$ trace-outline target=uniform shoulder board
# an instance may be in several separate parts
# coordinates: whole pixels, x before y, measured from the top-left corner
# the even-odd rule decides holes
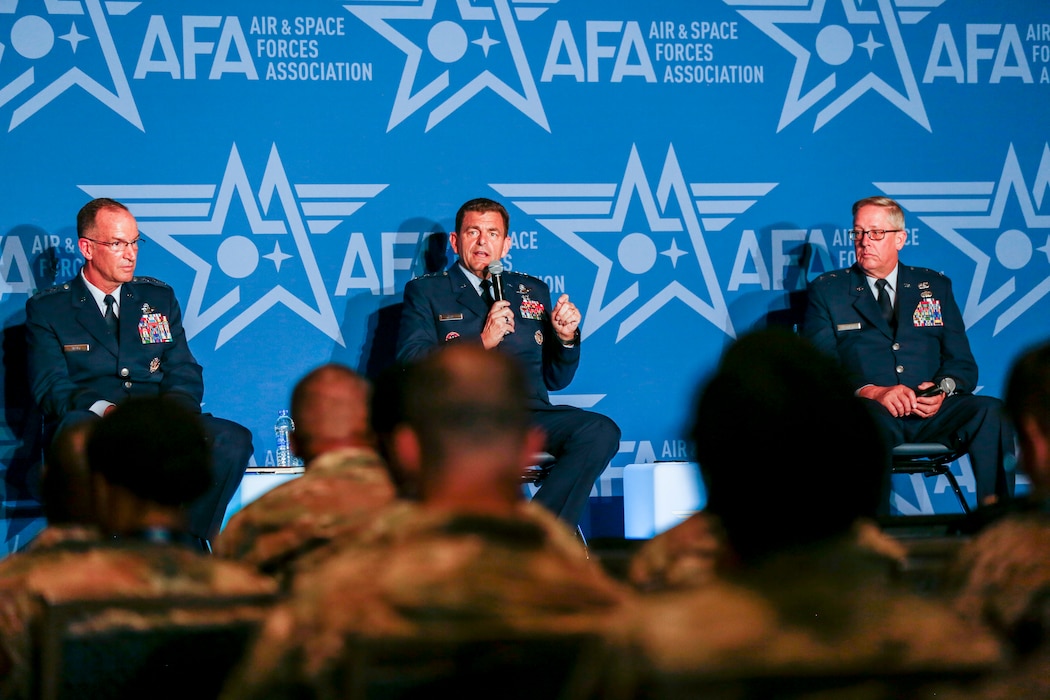
[[[920,267],[916,267],[908,266],[911,272],[922,276],[945,277],[943,272],[927,268]]]
[[[145,276],[137,276],[133,278],[132,282],[137,283],[144,283],[166,288],[170,286],[166,283],[156,278]]]
[[[448,276],[448,270],[439,270],[441,271],[430,272],[420,276],[417,279],[435,278]]]
[[[69,290],[71,285],[67,282],[67,283],[56,285],[46,289],[37,291],[33,296],[33,298],[38,298]]]
[[[546,283],[542,279],[533,275],[522,272],[514,271],[509,274],[518,275],[525,278],[539,282]]]
[[[826,283],[837,278],[847,272],[843,270],[836,270],[823,273],[813,280],[811,284],[819,284]]]

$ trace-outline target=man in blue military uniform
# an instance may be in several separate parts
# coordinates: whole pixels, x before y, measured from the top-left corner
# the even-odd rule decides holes
[[[122,203],[102,197],[86,204],[77,216],[78,245],[85,262],[79,274],[68,283],[33,295],[26,304],[29,379],[31,390],[45,417],[45,445],[63,428],[83,420],[96,420],[130,397],[167,396],[199,415],[203,396],[203,371],[188,347],[177,299],[171,287],[153,278],[135,276],[139,238],[136,220]],[[213,453],[213,481],[207,493],[190,508],[190,531],[206,541],[218,533],[228,502],[236,490],[252,453],[251,432],[238,424],[209,415],[202,415]]]
[[[985,505],[1013,495],[1013,474],[1004,468],[1004,460],[1014,452],[1013,430],[1003,415],[1002,403],[994,397],[974,395],[979,372],[967,338],[965,326],[948,278],[936,271],[899,264],[899,253],[907,238],[903,213],[896,201],[886,197],[868,197],[853,204],[853,227],[850,232],[858,261],[850,268],[823,274],[810,285],[803,334],[821,349],[838,358],[849,374],[858,395],[867,400],[891,446],[907,442],[939,442],[967,449],[975,476],[978,505]]]
[[[580,361],[580,313],[564,294],[552,308],[548,285],[538,278],[515,272],[501,273],[504,300],[487,301],[494,279],[488,268],[510,252],[509,215],[500,203],[481,197],[467,202],[457,212],[455,229],[448,238],[459,260],[444,272],[413,279],[406,286],[397,355],[401,362],[411,362],[450,342],[480,343],[484,348],[508,354],[520,361],[530,382],[529,404],[535,423],[547,433],[546,448],[557,460],[534,498],[574,528],[584,512],[593,485],[619,447],[620,430],[611,419],[596,413],[551,403],[547,391],[564,389],[572,380]],[[478,376],[478,392],[485,392],[485,376]]]

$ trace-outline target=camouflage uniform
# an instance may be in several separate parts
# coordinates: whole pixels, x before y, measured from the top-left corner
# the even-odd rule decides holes
[[[714,582],[722,574],[733,569],[736,565],[725,541],[725,535],[717,517],[705,512],[698,512],[685,521],[646,541],[630,559],[628,573],[628,582],[640,591],[646,593],[694,588]],[[907,552],[900,543],[881,532],[875,524],[868,521],[859,521],[854,530],[857,543],[885,556],[903,566]]]
[[[981,687],[972,697],[990,698],[1050,697],[1050,553],[1050,501],[1020,499],[1003,508],[1006,514],[988,526],[959,549],[950,569],[948,587],[954,597],[954,607],[966,618],[987,624],[1013,651],[1011,666]]]
[[[654,594],[639,602],[635,633],[645,667],[659,680],[682,674],[713,678],[753,678],[762,676],[891,678],[893,674],[939,672],[947,674],[994,670],[1002,660],[1000,646],[987,630],[961,619],[945,605],[911,593],[892,582],[895,560],[876,553],[852,535],[803,549],[775,554],[738,575],[691,590]],[[872,683],[873,697],[896,697],[893,679],[882,684]],[[854,697],[856,686],[826,697]]]
[[[76,524],[62,524],[60,525],[48,525],[34,538],[26,548],[26,551],[34,551],[40,549],[48,549],[60,546],[66,543],[77,542],[96,542],[102,537],[96,526]]]
[[[27,697],[31,684],[32,660],[30,631],[40,612],[38,596],[54,602],[132,597],[156,597],[172,595],[201,596],[273,593],[277,590],[274,581],[239,563],[220,560],[180,544],[148,542],[138,539],[91,541],[67,539],[53,545],[11,555],[0,564],[0,695],[6,699]]]
[[[314,687],[337,664],[348,640],[358,635],[389,637],[541,631],[590,632],[611,636],[632,598],[631,592],[611,579],[586,553],[567,526],[537,504],[524,501],[513,517],[436,513],[418,505],[400,504],[391,510],[355,545],[347,545],[296,578],[291,599],[272,613],[243,668],[224,694],[225,699],[279,697],[279,690],[294,686]]]
[[[218,555],[251,564],[264,573],[282,577],[295,559],[327,542],[342,532],[356,530],[368,524],[375,513],[395,499],[395,490],[385,463],[374,450],[363,448],[343,448],[322,455],[311,461],[304,474],[269,491],[234,515],[214,542],[214,552]]]
[[[643,593],[697,587],[710,583],[716,579],[719,570],[725,568],[721,561],[726,554],[724,536],[718,519],[702,511],[691,516],[683,522],[647,540],[631,557],[628,570],[628,582]]]

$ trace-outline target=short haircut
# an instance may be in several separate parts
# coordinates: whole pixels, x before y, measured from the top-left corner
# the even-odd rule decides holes
[[[887,452],[871,414],[853,392],[839,364],[802,338],[782,329],[771,328],[744,335],[727,349],[715,374],[702,389],[694,416],[692,436],[708,494],[708,510],[721,518],[733,548],[744,560],[791,546],[820,540],[846,532],[859,517],[874,517],[887,485]]]
[[[1007,411],[1013,421],[1017,424],[1026,417],[1034,418],[1040,431],[1045,435],[1050,436],[1050,342],[1045,342],[1026,349],[1014,362],[1009,373],[1004,400]]]
[[[866,206],[875,206],[888,209],[893,220],[895,228],[903,229],[905,226],[905,217],[902,209],[898,202],[886,196],[871,196],[859,200],[854,203],[852,207],[852,213],[855,218],[860,209]]]
[[[523,439],[531,423],[531,413],[527,406],[527,384],[524,373],[516,360],[501,353],[486,351],[480,345],[454,344],[443,347],[408,368],[404,386],[403,406],[405,420],[418,435],[423,451],[441,462],[454,449],[471,449],[489,446],[498,441]]]
[[[141,499],[168,506],[188,505],[207,490],[211,480],[210,452],[205,431],[198,416],[170,399],[156,398],[134,398],[122,403],[95,424],[88,441],[88,459],[92,472],[100,475],[109,483],[124,487]]]
[[[369,381],[347,366],[333,362],[318,366],[306,374],[296,383],[291,396],[291,416],[296,424],[296,431],[300,440],[338,440],[351,438],[362,441],[372,442],[371,427],[368,415],[371,389]]]
[[[90,201],[81,208],[77,216],[77,232],[78,238],[85,238],[95,227],[95,222],[98,213],[105,209],[119,209],[125,211],[129,211],[127,207],[119,201],[108,198],[97,198]]]
[[[508,235],[510,231],[509,222],[509,213],[503,205],[493,200],[486,198],[476,198],[466,202],[461,206],[456,215],[455,226],[455,230],[458,234],[461,230],[463,220],[467,212],[478,212],[482,213],[494,211],[500,213],[504,224],[505,231]]]

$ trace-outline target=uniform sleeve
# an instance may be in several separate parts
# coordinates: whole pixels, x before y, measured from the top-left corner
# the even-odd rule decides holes
[[[838,360],[837,344],[833,327],[832,317],[825,293],[825,285],[815,284],[809,288],[807,306],[804,317],[802,331],[802,336],[813,344],[822,352]]]
[[[79,386],[71,379],[60,339],[49,319],[41,298],[30,298],[26,303],[28,377],[32,395],[47,418],[55,420],[76,409],[87,409],[97,400],[104,400],[102,395]]]
[[[413,279],[405,286],[403,309],[398,338],[396,355],[399,362],[410,363],[419,360],[439,345],[431,301],[426,294],[422,282]]]
[[[543,381],[549,391],[557,391],[567,387],[572,381],[580,363],[581,344],[578,342],[570,347],[565,347],[556,333],[550,319],[553,309],[548,288],[544,285],[538,289],[542,296],[541,302],[548,311],[546,316],[544,333],[545,337],[543,348]]]
[[[944,328],[941,345],[941,364],[935,376],[929,379],[936,381],[944,377],[951,377],[957,381],[957,390],[963,392],[971,392],[976,388],[978,379],[978,367],[970,347],[963,318],[954,297],[950,280],[944,277],[946,286],[941,302],[941,309]]]
[[[195,412],[200,413],[204,389],[202,368],[190,351],[182,322],[181,308],[172,291],[168,321],[173,341],[166,349],[162,360],[163,376],[160,393],[165,396],[174,400]]]

